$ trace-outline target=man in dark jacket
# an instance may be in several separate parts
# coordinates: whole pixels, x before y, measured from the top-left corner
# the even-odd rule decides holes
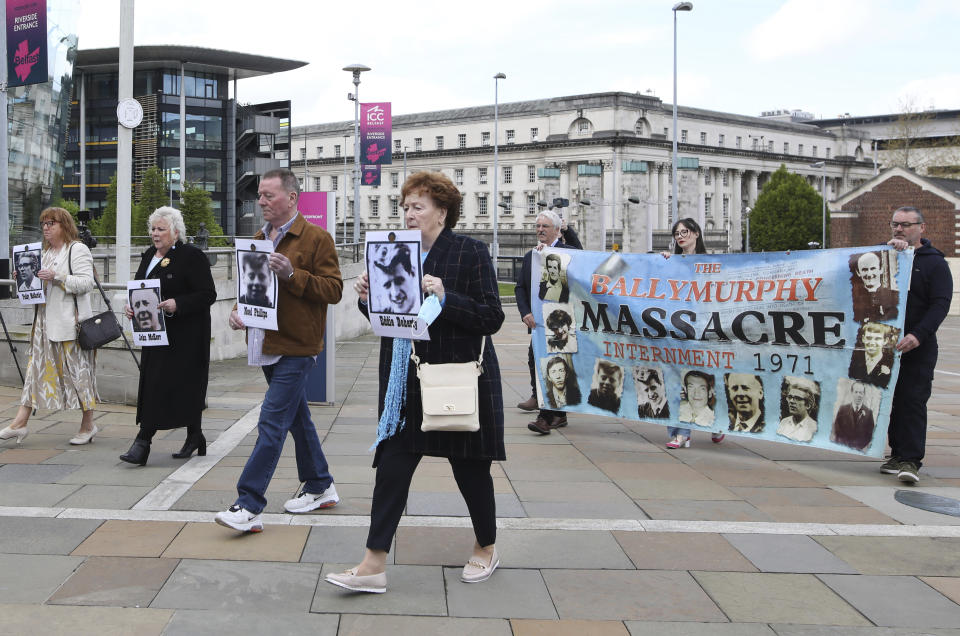
[[[530,250],[524,257],[519,278],[516,283],[515,292],[517,307],[523,322],[530,331],[535,327],[536,323],[531,307],[531,283],[533,250]],[[562,220],[554,211],[546,210],[540,213],[536,220],[536,228],[538,243],[538,252],[543,246],[576,249],[563,243],[560,237]],[[527,425],[529,429],[540,434],[549,434],[551,429],[567,425],[564,412],[541,409],[536,420]],[[531,382],[531,398],[517,405],[521,410],[531,411],[537,409],[535,362],[531,343],[528,352],[528,364]],[[538,288],[538,295],[546,291],[541,284]],[[566,294],[567,298],[569,294],[568,288]]]
[[[906,306],[903,337],[895,347],[902,354],[900,371],[891,408],[888,438],[892,453],[890,459],[881,466],[881,472],[898,475],[899,480],[906,483],[916,483],[924,455],[927,423],[927,401],[931,394],[933,374],[938,354],[936,332],[949,310],[953,290],[951,273],[942,253],[933,247],[928,239],[921,238],[926,226],[919,208],[905,206],[895,210],[892,220],[893,239],[888,243],[900,250],[909,246],[915,249],[912,274]]]

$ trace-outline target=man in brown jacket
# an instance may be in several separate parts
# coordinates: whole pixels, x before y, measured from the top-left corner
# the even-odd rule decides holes
[[[248,365],[262,367],[269,386],[260,410],[257,441],[238,482],[238,497],[234,505],[216,515],[216,523],[244,532],[262,532],[261,513],[266,504],[265,491],[275,471],[288,431],[294,439],[299,480],[304,484],[301,492],[283,505],[288,513],[303,513],[336,505],[340,502],[306,402],[306,384],[309,371],[317,364],[317,356],[322,351],[327,304],[337,304],[341,300],[342,282],[335,245],[329,233],[309,223],[298,212],[299,183],[292,171],[280,169],[266,172],[259,182],[259,200],[265,223],[254,239],[270,239],[274,245],[268,265],[278,278],[277,332],[247,327]],[[228,321],[233,330],[245,327],[235,307]]]

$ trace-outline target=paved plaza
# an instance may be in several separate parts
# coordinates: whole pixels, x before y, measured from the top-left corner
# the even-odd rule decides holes
[[[378,339],[368,336],[337,344],[337,405],[311,408],[342,502],[332,509],[300,517],[282,514],[282,503],[299,489],[291,440],[269,489],[264,533],[242,535],[213,523],[213,514],[234,502],[236,481],[256,438],[256,421],[266,382],[242,360],[213,363],[203,427],[209,441],[208,455],[185,461],[170,458],[183,442],[184,429],[159,434],[146,468],[118,461],[137,433],[131,406],[100,405],[95,422],[102,429],[90,446],[71,447],[67,440],[78,430],[79,412],[38,412],[22,446],[0,442],[0,634],[305,634],[646,635],[669,636],[960,635],[960,518],[913,509],[894,501],[901,482],[878,471],[879,461],[829,451],[728,437],[720,446],[698,433],[689,449],[666,451],[663,426],[574,414],[568,427],[541,438],[525,428],[532,416],[512,406],[528,396],[527,336],[514,307],[506,307],[507,323],[494,339],[504,381],[507,461],[493,464],[502,566],[487,583],[466,586],[458,576],[474,542],[467,514],[446,460],[425,459],[414,478],[407,509],[389,557],[387,594],[355,594],[322,582],[325,574],[357,563],[363,554],[374,476],[369,449],[376,429]],[[931,400],[927,456],[917,490],[960,499],[960,319],[951,317],[940,330],[941,356]],[[0,387],[1,428],[18,407],[19,387]]]

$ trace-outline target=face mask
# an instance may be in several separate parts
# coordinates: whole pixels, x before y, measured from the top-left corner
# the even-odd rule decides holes
[[[436,295],[430,294],[423,302],[417,316],[418,320],[418,324],[424,324],[424,331],[434,322],[441,312],[442,306]],[[419,333],[413,332],[418,336],[422,335],[423,331]]]

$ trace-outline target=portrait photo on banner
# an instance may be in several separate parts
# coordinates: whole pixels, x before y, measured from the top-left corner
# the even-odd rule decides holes
[[[810,442],[817,432],[820,407],[820,399],[821,395],[820,384],[812,379],[794,376],[785,376],[781,382],[779,407],[780,417],[777,434],[799,442]]]
[[[853,317],[856,322],[887,322],[895,320],[898,316],[899,292],[896,280],[898,269],[897,252],[890,250],[880,250],[854,253],[849,256],[849,266],[851,274],[851,288],[853,308]]]
[[[862,452],[866,451],[872,440],[875,430],[877,413],[879,413],[883,390],[860,381],[847,378],[838,378],[836,388],[836,398],[830,437],[831,442]],[[885,445],[885,438],[881,438],[877,443]]]
[[[17,292],[21,304],[40,304],[45,303],[45,292],[42,280],[36,275],[42,267],[41,263],[42,243],[32,243],[13,246],[14,269],[16,273],[17,283]]]
[[[717,397],[716,392],[716,379],[714,375],[698,369],[681,371],[680,401],[677,418],[680,422],[711,429],[715,427]]]
[[[269,256],[273,251],[273,242],[268,240],[236,239],[236,261],[239,274],[237,292],[239,317],[246,327],[257,327],[270,330],[277,330],[277,291],[278,287],[276,274],[269,266]]]
[[[858,328],[855,346],[852,352],[848,373],[849,377],[878,387],[885,388],[889,385],[895,360],[895,347],[900,337],[901,330],[893,326],[875,322],[866,322]]]
[[[751,433],[762,433],[765,429],[765,423],[764,382],[762,376],[749,373],[725,373],[724,378],[724,385],[729,423],[728,431]]]
[[[669,400],[667,394],[662,369],[658,367],[644,366],[633,366],[633,373],[638,404],[638,419],[666,419],[670,418]]]
[[[566,353],[547,357],[541,360],[541,369],[544,380],[545,390],[543,396],[543,401],[550,410],[561,410],[568,406],[580,405],[582,397],[571,355]]]
[[[574,307],[572,304],[546,303],[542,307],[542,316],[545,329],[547,353],[577,353],[576,330],[574,326],[576,322]]]
[[[538,291],[538,298],[546,303],[568,303],[570,292],[567,277],[567,269],[571,257],[567,250],[559,250],[545,253],[541,253],[541,273]]]
[[[615,414],[619,413],[624,386],[624,368],[613,362],[598,357],[594,364],[588,399],[588,404],[595,407]]]
[[[419,230],[367,231],[364,255],[369,284],[368,308],[374,333],[381,336],[424,339],[426,326],[420,325],[417,317],[423,301],[422,284],[422,254],[421,235]]]
[[[165,316],[159,305],[162,300],[160,289],[160,281],[155,279],[127,281],[128,304],[134,314],[131,320],[133,334],[135,343],[141,346],[162,346],[168,344],[166,329]]]

